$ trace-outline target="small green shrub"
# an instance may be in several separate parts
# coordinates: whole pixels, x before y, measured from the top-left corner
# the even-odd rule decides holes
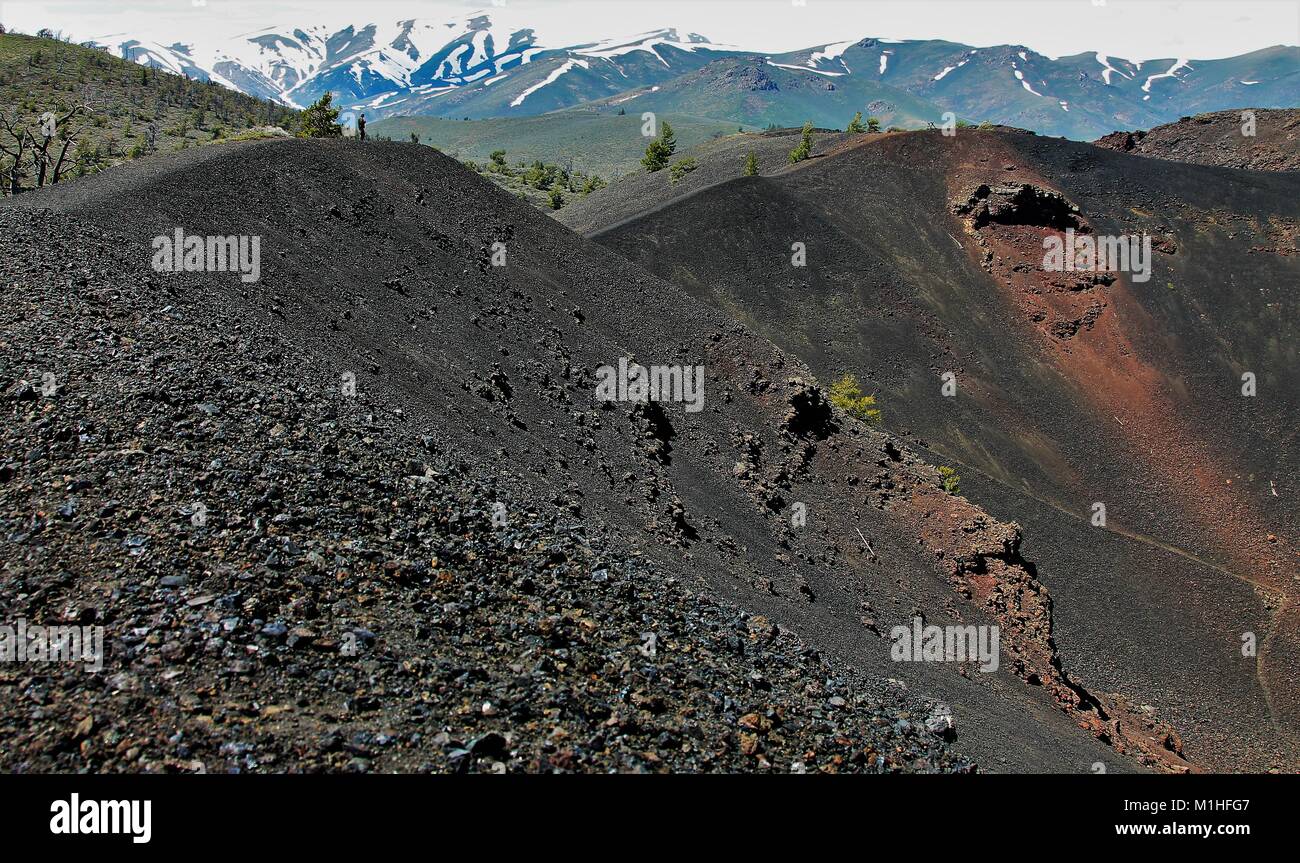
[[[679,181],[687,174],[697,169],[698,164],[695,158],[688,156],[680,159],[670,165],[670,176],[671,182],[675,183]]]
[[[811,121],[807,121],[804,126],[802,132],[801,142],[789,155],[789,161],[793,164],[809,159],[812,154],[812,126]]]
[[[939,472],[943,478],[943,488],[945,492],[954,495],[960,495],[960,478],[955,469],[945,466],[938,467]]]
[[[875,424],[881,421],[881,412],[876,406],[876,398],[872,395],[864,395],[855,374],[845,374],[833,383],[830,390],[829,399],[832,405],[859,419]]]

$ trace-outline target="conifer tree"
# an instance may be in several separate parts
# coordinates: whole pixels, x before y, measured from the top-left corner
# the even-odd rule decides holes
[[[666,120],[663,124],[660,136],[667,150],[667,154],[671,157],[676,152],[676,144],[675,135],[670,124]]]
[[[668,166],[670,160],[676,149],[675,135],[669,123],[664,122],[659,136],[654,139],[647,148],[642,163],[648,172],[656,172]]]
[[[303,111],[300,120],[301,134],[305,137],[341,137],[343,128],[338,124],[339,109],[332,107],[332,93],[327,91],[315,102]]]
[[[802,132],[801,142],[798,147],[791,151],[789,158],[791,163],[797,163],[805,160],[811,157],[812,145],[812,126],[811,121],[807,121],[804,126]]]

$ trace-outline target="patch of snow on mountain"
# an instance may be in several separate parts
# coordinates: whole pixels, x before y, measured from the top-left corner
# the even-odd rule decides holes
[[[589,70],[590,66],[589,61],[575,58],[571,58],[548,75],[546,79],[524,90],[516,99],[511,102],[511,107],[518,107],[531,95],[559,79],[562,76],[577,67]]]
[[[489,34],[485,31],[477,31],[472,38],[473,54],[468,63],[461,68],[465,69],[472,68],[488,60],[489,56],[486,46],[486,41]]]
[[[364,62],[376,74],[404,88],[410,85],[410,75],[414,68],[408,55],[401,52],[385,49],[376,52],[366,57]],[[354,62],[354,69],[360,66],[361,62]]]
[[[132,49],[134,60],[137,64],[159,67],[175,74],[180,74],[183,67],[174,53],[154,43],[147,43],[133,40]]]
[[[687,42],[680,41],[675,30],[668,29],[640,34],[629,42],[606,40],[591,45],[573,49],[573,53],[605,59],[621,56],[638,51],[644,51],[652,54],[666,66],[671,66],[655,48],[661,46],[667,46],[680,50],[693,52],[701,48],[718,48],[699,36]]]
[[[781,68],[802,72],[809,72],[830,77],[843,77],[845,73],[828,71],[808,68],[807,66],[790,64],[783,64],[774,62],[769,58],[766,63],[771,66]]]
[[[473,63],[466,63],[466,56],[470,54],[474,51],[474,46],[471,42],[462,45],[447,58],[447,62],[451,64],[452,69],[464,73]]]
[[[963,59],[954,66],[945,67],[939,74],[935,76],[932,80],[937,81],[941,80],[954,70],[960,68],[968,63],[970,59]]]
[[[1102,65],[1104,69],[1102,73],[1105,84],[1110,86],[1111,80],[1111,74],[1117,73],[1126,78],[1131,78],[1132,76],[1110,65],[1108,55],[1097,53],[1095,56],[1098,63]]]
[[[1151,86],[1154,81],[1161,78],[1176,77],[1175,73],[1185,67],[1190,69],[1189,60],[1185,59],[1178,59],[1166,72],[1150,76],[1146,80],[1142,87],[1143,93],[1150,93]]]
[[[812,53],[807,63],[808,67],[814,67],[819,64],[822,60],[829,60],[840,59],[842,64],[847,69],[847,65],[843,61],[842,56],[845,50],[855,44],[855,41],[846,41],[848,42],[835,43],[824,46],[820,49]]]
[[[1018,69],[1013,61],[1012,66],[1016,79],[1019,80],[1024,89],[1033,94],[1040,97],[1043,95],[1033,89],[1029,82],[1025,80],[1023,72]]]
[[[424,20],[414,19],[399,23],[400,30],[393,40],[389,41],[389,47],[402,51],[410,56],[413,66],[417,67],[439,51],[447,42],[446,37],[436,25]]]
[[[298,28],[287,34],[267,29],[248,34],[213,53],[219,61],[229,63],[263,77],[281,87],[280,101],[299,107],[292,94],[307,83],[311,77],[320,72],[326,60],[327,42],[331,34],[325,27],[318,25],[307,28]],[[209,71],[217,62],[206,64]]]

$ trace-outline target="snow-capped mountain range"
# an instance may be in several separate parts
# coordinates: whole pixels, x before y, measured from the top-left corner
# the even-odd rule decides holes
[[[448,20],[412,19],[386,24],[351,25],[335,30],[319,25],[289,28],[269,28],[218,42],[159,42],[116,33],[93,41],[123,58],[218,83],[294,107],[303,107],[328,89],[353,107],[377,103],[406,93],[445,90],[496,79],[541,57],[570,59],[573,64],[610,61],[640,49],[652,54],[662,45],[690,52],[709,41],[695,33],[682,38],[671,28],[626,40],[612,39],[583,45],[547,44],[538,39],[534,28],[502,25],[499,12],[482,12]]]
[[[710,42],[705,36],[669,28],[578,45],[547,38],[543,31],[494,9],[448,19],[417,19],[331,28],[320,25],[268,29],[221,41],[158,42],[118,33],[95,41],[119,56],[301,108],[330,90],[346,109],[367,112],[371,119],[401,114],[473,118],[534,115],[590,102],[611,106],[627,102],[757,125],[813,123],[841,127],[853,111],[898,117],[901,122],[938,121],[946,110],[970,120],[988,120],[1087,139],[1114,129],[1152,126],[1187,114],[1238,107],[1294,107],[1300,99],[1300,48],[1279,46],[1232,58],[1202,61],[1186,58],[1133,62],[1096,52],[1052,59],[1020,45],[977,47],[944,41],[859,38],[773,55]]]

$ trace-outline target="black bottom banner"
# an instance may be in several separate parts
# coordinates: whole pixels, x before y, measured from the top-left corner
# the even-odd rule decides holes
[[[537,780],[512,777],[359,776],[12,776],[0,778],[0,820],[12,849],[107,850],[130,857],[159,850],[220,853],[220,846],[267,851],[374,849],[377,842],[429,843],[435,837],[478,836],[495,850],[546,848],[562,834],[575,841],[639,839],[637,844],[660,853],[676,845],[718,844],[729,849],[768,842],[782,830],[801,843],[826,830],[879,830],[933,844],[982,846],[1037,839],[1159,843],[1195,840],[1221,845],[1259,838],[1277,840],[1295,834],[1294,800],[1300,781],[1290,776],[1069,776],[879,777],[835,780],[803,778],[759,787],[756,780],[736,777],[670,780],[607,778]]]

